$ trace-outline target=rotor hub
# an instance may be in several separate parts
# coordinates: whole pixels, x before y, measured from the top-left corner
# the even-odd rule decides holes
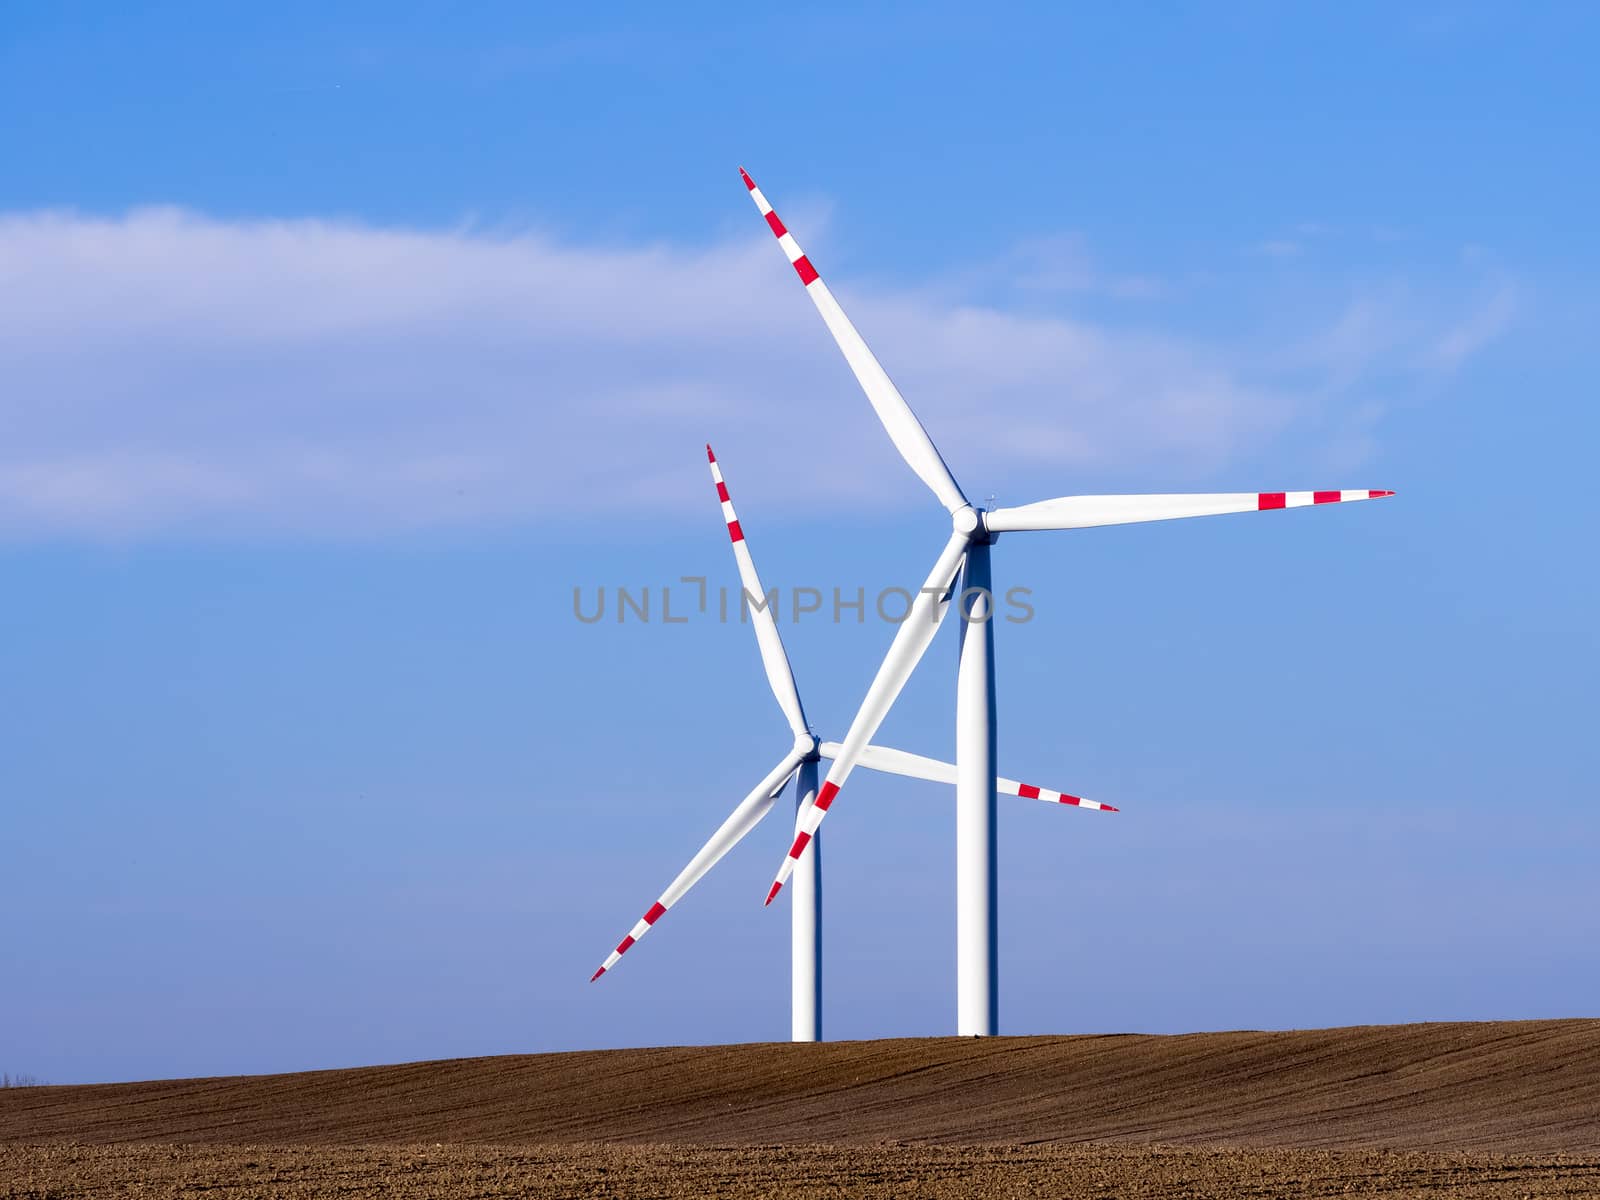
[[[998,535],[989,533],[985,519],[985,510],[968,505],[955,511],[952,515],[952,525],[955,532],[965,535],[971,541],[981,543],[993,543]]]

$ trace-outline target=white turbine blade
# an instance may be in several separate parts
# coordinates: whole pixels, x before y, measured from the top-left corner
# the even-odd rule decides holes
[[[910,778],[940,783],[954,784],[956,780],[956,768],[954,764],[888,747],[870,745],[863,747],[856,760],[857,766]],[[819,749],[824,758],[835,759],[842,748],[838,743],[822,743]]]
[[[796,807],[794,834],[797,838],[804,829],[806,821],[816,799],[816,792],[813,792],[810,797]]]
[[[781,866],[765,902],[770,904],[789,877],[839,791],[932,640],[949,609],[952,588],[969,540],[967,533],[957,532],[952,535],[901,625],[855,717],[813,805],[805,810],[803,824]]]
[[[955,764],[892,748],[870,745],[864,747],[857,759],[858,766],[917,779],[954,785],[957,780],[957,769]],[[1067,793],[1039,787],[1003,777],[996,777],[996,788],[999,793],[1053,803],[1111,812],[1120,811],[1113,806]],[[818,751],[826,758],[835,759],[843,748],[839,743],[821,742]]]
[[[744,532],[736,514],[718,462],[708,443],[706,447],[711,472],[722,507],[749,610],[763,664],[771,689],[792,730],[798,738],[809,738],[809,732],[790,663],[782,644],[775,616],[766,603],[766,593],[757,574]]]
[[[1392,490],[1360,490],[1251,493],[1074,496],[1047,500],[1019,507],[996,509],[984,515],[985,526],[992,532],[1085,528],[1241,512],[1250,512],[1392,497]]]
[[[913,470],[952,514],[969,504],[925,430],[896,387],[753,180],[741,166],[740,175],[824,321],[898,451]]]
[[[741,802],[591,977],[591,983],[611,969],[624,953],[646,934],[668,909],[675,903],[763,818],[807,752],[798,748],[792,751]]]

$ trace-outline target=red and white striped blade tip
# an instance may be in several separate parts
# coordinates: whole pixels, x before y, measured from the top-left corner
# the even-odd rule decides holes
[[[708,462],[715,463],[716,459],[711,445],[707,442],[706,447],[708,458]]]
[[[1043,788],[1029,784],[1023,783],[1017,785],[1017,795],[1024,799],[1033,799],[1096,810],[1115,812],[1119,811],[1116,807],[1099,801],[1090,800],[1071,794]]]
[[[1069,806],[1075,806],[1099,811],[1116,812],[1121,811],[1114,806],[1102,802],[1089,800],[1069,794],[1061,793],[1058,803]],[[1041,798],[1036,795],[1031,797],[1024,791],[1024,798]]]
[[[755,190],[756,186],[752,178],[741,165],[738,169],[741,178],[749,190]]]
[[[1257,508],[1262,511],[1363,500],[1391,497],[1396,494],[1391,490],[1365,489],[1288,492],[1267,492],[1257,493]]]
[[[658,899],[617,946],[591,978],[591,983],[607,972],[610,966],[615,965],[626,952],[634,946],[667,911],[666,906]]]
[[[774,882],[770,890],[764,903],[764,906],[769,906],[779,893],[783,885],[781,882]]]

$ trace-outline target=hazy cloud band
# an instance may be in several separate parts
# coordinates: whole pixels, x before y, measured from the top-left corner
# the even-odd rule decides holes
[[[533,519],[692,505],[703,498],[681,485],[706,439],[743,454],[734,467],[753,495],[838,511],[863,500],[912,506],[926,499],[898,463],[801,291],[763,236],[701,247],[572,245],[542,234],[387,229],[321,220],[224,221],[166,208],[107,218],[52,212],[0,216],[0,530],[10,536],[121,535],[205,527],[334,533]],[[1395,326],[1362,309],[1360,328],[1305,331],[1305,354],[1285,356],[1178,334],[951,298],[947,286],[873,288],[831,281],[973,495],[1004,477],[1013,503],[1071,489],[1073,479],[1136,462],[1165,470],[1174,484],[1206,476],[1292,430],[1321,391],[1304,383],[1333,354],[1330,380],[1345,390],[1377,361],[1452,370],[1511,319],[1508,293],[1450,317]],[[1017,289],[1035,294],[1059,273],[1039,252],[1008,257]],[[1085,268],[1073,263],[1072,291],[1085,291]],[[1162,290],[1112,282],[1129,296]],[[1264,486],[1323,486],[1273,477]],[[1361,339],[1375,320],[1384,336]]]

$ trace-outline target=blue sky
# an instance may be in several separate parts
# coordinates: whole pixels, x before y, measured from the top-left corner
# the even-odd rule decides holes
[[[604,20],[519,6],[124,6],[13,4],[0,19],[0,146],[0,809],[6,820],[0,1067],[60,1081],[259,1071],[498,1052],[785,1037],[788,914],[760,908],[789,829],[770,817],[609,977],[585,982],[609,948],[787,744],[748,630],[697,617],[684,625],[575,621],[572,589],[735,580],[701,447],[714,442],[769,585],[914,587],[943,543],[945,518],[896,456],[737,180],[748,165],[914,405],[969,494],[1014,503],[1073,492],[1384,487],[1400,494],[1381,505],[1004,538],[995,583],[1031,587],[1036,619],[998,632],[1002,769],[1120,806],[1114,817],[1015,802],[1001,808],[1003,1032],[1218,1029],[1594,1013],[1597,927],[1595,445],[1595,17],[1587,6],[1154,6],[1104,15],[1012,7],[637,10]],[[827,827],[826,1023],[830,1037],[948,1033],[954,1027],[951,797],[937,787],[855,775]],[[888,626],[807,620],[783,628],[817,732],[840,737],[890,638]],[[955,635],[943,634],[884,727],[884,742],[949,755]]]

